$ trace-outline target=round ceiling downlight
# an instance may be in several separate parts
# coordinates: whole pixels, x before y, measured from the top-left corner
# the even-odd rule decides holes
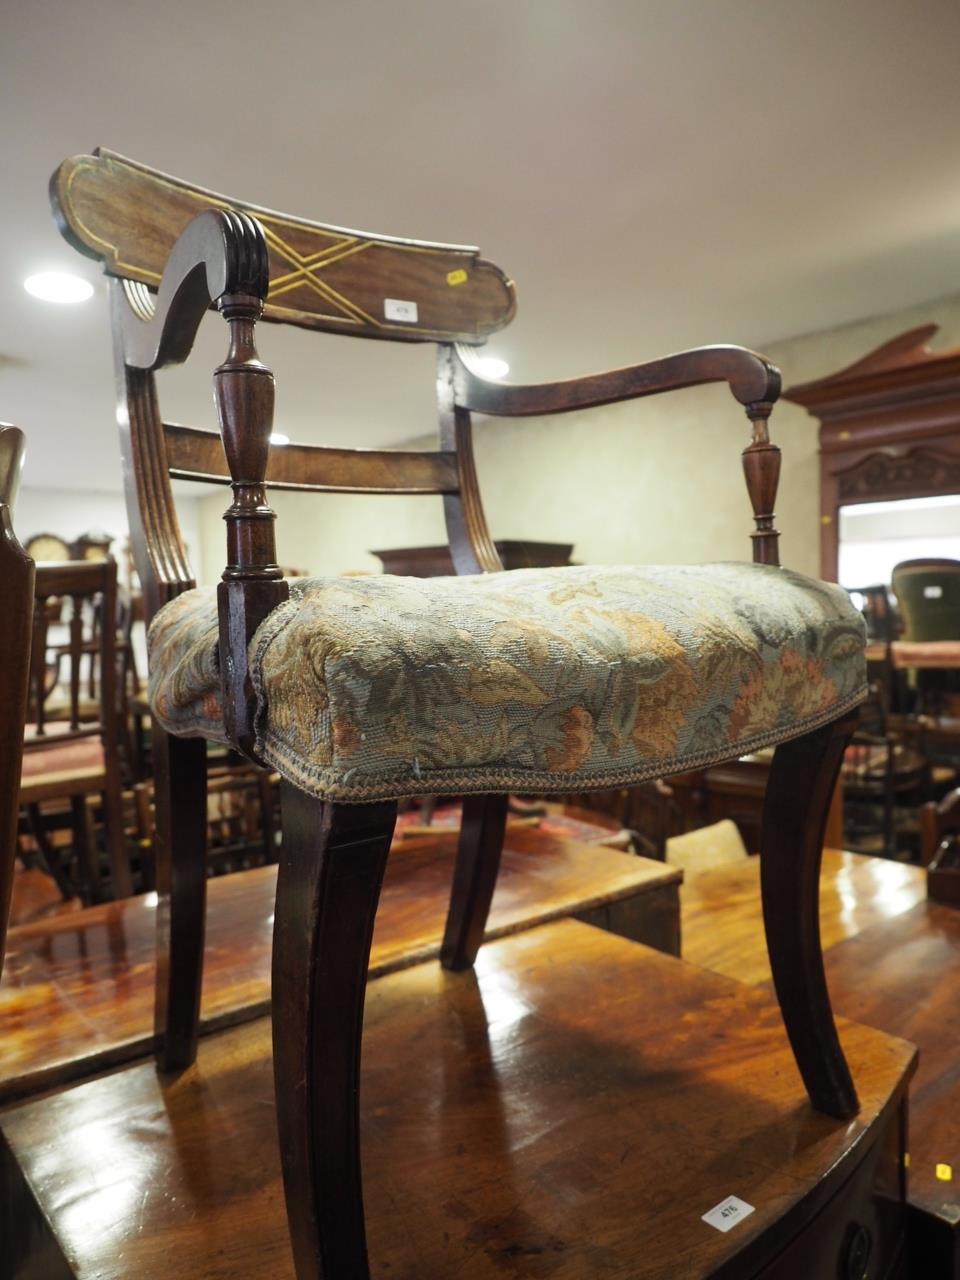
[[[42,272],[30,276],[24,282],[24,288],[32,296],[45,301],[67,304],[82,302],[90,298],[94,291],[93,285],[88,281],[78,276],[63,272]]]

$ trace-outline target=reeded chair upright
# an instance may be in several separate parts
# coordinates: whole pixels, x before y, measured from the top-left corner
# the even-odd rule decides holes
[[[24,436],[17,427],[0,422],[0,603],[5,620],[0,629],[0,977],[2,973],[16,861],[21,767],[30,666],[35,566],[14,533],[13,513],[24,456]]]
[[[283,837],[275,922],[273,1017],[278,1116],[292,1241],[299,1277],[367,1275],[358,1144],[357,1092],[363,996],[373,921],[399,797],[426,792],[467,796],[441,960],[449,969],[469,966],[477,953],[496,876],[509,791],[564,793],[626,785],[780,744],[771,773],[762,844],[765,919],[777,990],[800,1070],[815,1107],[848,1118],[858,1102],[833,1024],[818,945],[817,880],[825,814],[854,708],[865,690],[862,621],[839,590],[779,568],[773,514],[780,455],[766,431],[780,376],[764,359],[737,347],[709,347],[594,376],[538,386],[492,384],[475,367],[474,350],[514,315],[514,285],[474,249],[368,235],[288,217],[218,196],[102,151],[65,161],[51,183],[56,217],[70,242],[103,263],[111,284],[120,424],[134,545],[148,612],[161,898],[157,1013],[163,1067],[182,1067],[195,1055],[204,912],[204,738],[228,742],[282,774]],[[471,413],[509,417],[559,413],[710,382],[726,382],[753,426],[743,459],[755,520],[752,564],[643,568],[575,567],[502,573],[481,506],[472,454]],[[259,319],[341,334],[437,345],[440,446],[437,452],[358,451],[293,445],[270,451],[273,378],[256,353],[255,330]],[[281,579],[265,487],[441,495],[458,578]],[[229,354],[213,375],[221,434],[166,424],[158,406],[153,372],[188,355],[203,313],[213,304],[228,323]],[[226,567],[217,594],[196,589],[178,529],[169,476],[231,482]]]

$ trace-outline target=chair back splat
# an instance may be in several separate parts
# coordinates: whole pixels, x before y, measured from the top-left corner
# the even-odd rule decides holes
[[[767,423],[781,386],[776,368],[740,346],[713,345],[602,373],[534,386],[504,384],[484,377],[475,351],[515,314],[514,284],[474,248],[377,236],[291,217],[209,192],[104,151],[64,161],[50,184],[55,216],[70,243],[101,262],[111,282],[118,405],[132,537],[150,628],[158,909],[157,1028],[161,1068],[182,1069],[196,1054],[203,949],[206,737],[229,743],[281,775],[282,833],[274,930],[272,1022],[277,1115],[291,1241],[298,1280],[367,1275],[357,1103],[364,990],[374,918],[399,798],[430,793],[465,797],[441,962],[448,970],[470,967],[480,946],[494,889],[510,792],[559,794],[630,786],[776,745],[764,815],[762,894],[774,983],[801,1076],[814,1107],[849,1119],[859,1103],[830,1012],[817,927],[818,873],[827,809],[855,708],[866,690],[862,620],[841,590],[779,568],[774,509],[781,460]],[[472,413],[511,418],[566,413],[714,382],[724,383],[751,423],[742,463],[753,513],[752,562],[686,566],[572,566],[504,572],[484,515],[473,454]],[[260,320],[362,338],[437,345],[437,451],[356,450],[294,445],[271,451],[273,377],[256,352]],[[268,487],[324,492],[441,496],[456,576],[281,579]],[[162,421],[155,370],[187,358],[203,314],[214,306],[229,327],[226,359],[213,374],[220,433]],[[226,564],[216,599],[195,585],[177,522],[170,477],[230,483]]]

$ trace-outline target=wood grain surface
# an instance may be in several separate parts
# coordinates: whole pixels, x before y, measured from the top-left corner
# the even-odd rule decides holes
[[[453,974],[431,964],[393,974],[372,983],[367,998],[362,1095],[364,1173],[372,1275],[400,1280],[500,1280],[505,1276],[561,1280],[752,1276],[834,1197],[876,1145],[880,1125],[893,1119],[915,1054],[905,1043],[853,1023],[840,1026],[864,1107],[849,1124],[813,1112],[805,1098],[774,1000],[768,995],[577,923],[561,922],[495,942],[481,952],[476,971]],[[169,1275],[173,1258],[206,1280],[292,1277],[276,1150],[268,1020],[262,1019],[202,1040],[196,1065],[164,1085],[152,1065],[139,1065],[11,1110],[3,1116],[6,1179],[14,1176],[13,1155],[52,1221],[70,1268],[47,1267],[43,1279],[151,1280]],[[703,1223],[702,1215],[732,1193],[755,1210],[726,1235]]]
[[[156,287],[176,239],[195,216],[206,210],[233,210],[252,215],[263,225],[269,247],[270,297],[264,319],[339,332],[415,341],[455,338],[476,342],[510,321],[515,309],[514,285],[501,270],[483,259],[476,248],[379,236],[294,217],[212,192],[162,173],[104,149],[64,161],[51,180],[51,199],[62,234],[81,252],[102,261],[106,272]],[[417,303],[398,322],[386,300]]]
[[[681,915],[684,959],[749,984],[769,981],[771,975],[764,942],[759,885],[760,870],[759,859],[749,859],[735,865],[687,877],[681,893]],[[877,923],[893,919],[926,898],[926,887],[923,869],[886,860],[828,849],[823,854],[820,895],[820,932],[824,951]]]
[[[153,1007],[156,899],[148,894],[11,929],[7,964],[0,990],[0,1102],[149,1053],[153,1044]],[[509,833],[487,935],[497,937],[579,910],[598,923],[668,946],[677,936],[677,893],[681,874],[664,864],[531,831]],[[265,867],[210,880],[201,1024],[203,1032],[268,1011],[276,868]],[[371,958],[373,976],[438,956],[454,863],[456,832],[439,839],[412,840],[396,845],[388,863]]]
[[[960,1227],[960,1004],[956,998],[960,983],[960,913],[955,908],[921,901],[906,912],[835,945],[827,955],[827,970],[835,1008],[843,1015],[882,1029],[915,1043],[920,1050],[919,1067],[910,1091],[910,1141],[909,1202]]]
[[[956,995],[960,978],[960,911],[926,900],[926,875],[923,869],[881,859],[826,850],[821,888],[821,923],[828,983],[835,1013],[882,1029],[919,1046],[919,1067],[910,1091],[910,1158],[908,1194],[909,1203],[937,1222],[953,1239],[942,1246],[960,1266],[960,1014]],[[736,866],[689,877],[681,894],[684,958],[749,983],[764,984],[771,978],[762,937],[758,874],[755,859]],[[931,1262],[930,1277],[949,1273],[936,1270]]]

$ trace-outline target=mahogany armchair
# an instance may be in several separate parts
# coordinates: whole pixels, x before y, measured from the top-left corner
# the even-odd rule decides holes
[[[0,629],[0,971],[2,975],[16,855],[23,738],[29,677],[34,583],[34,564],[18,541],[13,530],[13,512],[24,455],[23,433],[16,427],[0,423],[0,596],[5,622]]]
[[[514,315],[514,284],[473,248],[390,239],[301,220],[224,198],[104,151],[64,161],[51,182],[55,216],[70,243],[103,263],[111,287],[120,427],[134,547],[148,612],[157,794],[159,923],[157,1023],[163,1068],[183,1067],[194,1058],[203,942],[204,738],[223,740],[281,774],[283,831],[275,923],[273,1019],[278,1117],[291,1233],[298,1276],[367,1276],[359,1159],[357,1093],[364,987],[374,915],[399,797],[427,792],[467,795],[441,962],[452,969],[470,966],[479,947],[496,876],[509,790],[564,793],[626,785],[778,744],[766,806],[762,854],[765,921],[778,995],[802,1077],[815,1107],[841,1118],[855,1113],[856,1093],[834,1028],[819,950],[817,887],[823,823],[853,710],[865,691],[862,620],[840,590],[779,568],[773,512],[780,458],[766,431],[780,376],[762,357],[732,346],[709,347],[606,373],[536,387],[485,381],[473,351]],[[472,452],[471,413],[523,416],[566,412],[709,382],[725,382],[752,424],[743,462],[754,512],[753,563],[636,569],[567,567],[502,573],[481,506]],[[273,376],[257,355],[258,320],[361,337],[437,344],[438,452],[360,451],[294,445],[270,450]],[[441,495],[457,577],[281,580],[266,488]],[[201,317],[213,305],[228,323],[230,350],[213,376],[221,434],[165,423],[158,407],[154,371],[188,356]],[[196,589],[177,524],[169,477],[230,482],[226,568],[216,594]]]

